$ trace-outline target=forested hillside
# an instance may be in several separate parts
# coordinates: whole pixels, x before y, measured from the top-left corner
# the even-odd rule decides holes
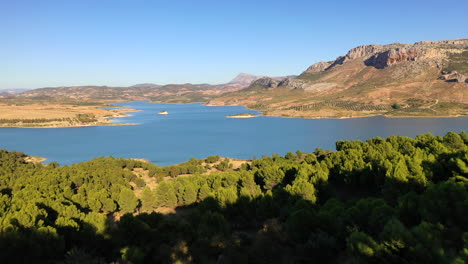
[[[23,153],[0,150],[0,260],[5,263],[274,263],[468,263],[468,134],[451,132],[442,137],[425,134],[414,138],[392,136],[386,139],[374,138],[367,141],[340,141],[336,143],[336,151],[317,150],[313,153],[288,153],[283,157],[276,155],[247,162],[234,169],[229,161],[212,156],[204,160],[193,159],[181,165],[162,167],[136,160],[112,158],[101,158],[69,166],[61,166],[53,162],[47,165],[27,163]]]

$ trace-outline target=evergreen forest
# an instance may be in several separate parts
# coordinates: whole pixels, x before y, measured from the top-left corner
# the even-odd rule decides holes
[[[284,156],[274,155],[248,161],[239,166],[233,166],[228,159],[213,155],[202,160],[194,158],[182,164],[164,167],[138,160],[107,157],[71,165],[61,166],[55,162],[46,164],[26,162],[24,153],[0,150],[0,262],[5,263],[285,263],[437,263],[457,264],[468,263],[468,134],[451,132],[443,136],[425,134],[414,137],[391,136],[385,139],[377,137],[364,141],[337,141],[335,151],[316,149],[314,153],[290,152]]]

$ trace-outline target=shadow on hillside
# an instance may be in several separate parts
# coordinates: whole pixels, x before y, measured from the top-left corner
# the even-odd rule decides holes
[[[100,235],[96,228],[78,219],[72,219],[79,223],[79,227],[57,227],[57,234],[45,228],[34,228],[22,226],[18,221],[13,221],[15,228],[0,233],[1,260],[6,263],[107,263],[118,260],[118,263],[243,263],[288,263],[292,260],[302,262],[308,259],[298,260],[296,254],[298,249],[302,251],[301,256],[311,255],[303,252],[309,251],[315,256],[332,254],[331,249],[336,250],[345,246],[337,244],[327,250],[319,249],[306,243],[311,233],[321,232],[317,224],[315,206],[309,202],[278,189],[271,194],[255,199],[240,197],[235,203],[222,206],[214,199],[210,197],[196,205],[176,208],[176,214],[141,213],[137,215],[125,214],[112,229],[107,222],[107,230]],[[53,226],[59,213],[43,204],[37,205],[47,211],[47,218],[36,220]],[[302,243],[299,249],[292,242]]]

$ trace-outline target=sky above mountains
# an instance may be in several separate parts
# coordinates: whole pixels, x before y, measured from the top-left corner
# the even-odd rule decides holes
[[[0,89],[82,85],[97,85],[124,86],[148,82],[161,84],[174,83],[226,83],[241,71],[259,75],[281,76],[298,74],[315,62],[334,59],[353,47],[365,44],[386,44],[396,42],[411,43],[422,40],[438,40],[468,37],[468,0],[424,1],[301,1],[297,0],[281,1],[261,1],[156,0],[152,1],[132,0],[81,0],[77,1],[49,0],[0,0]]]

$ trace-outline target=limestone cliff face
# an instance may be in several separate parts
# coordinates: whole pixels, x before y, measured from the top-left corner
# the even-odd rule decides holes
[[[343,56],[339,56],[335,61],[327,62],[319,62],[312,65],[303,73],[315,73],[322,72],[347,62],[348,61],[353,60],[364,57],[368,57],[384,50],[386,46],[375,44],[369,45],[363,45],[350,49],[347,54]]]
[[[381,52],[376,53],[369,58],[364,61],[367,66],[373,66],[380,69],[402,62],[409,61],[414,61],[428,59],[433,58],[441,60],[444,58],[445,53],[436,49],[431,48],[415,47],[410,48],[399,48],[391,49]]]
[[[383,50],[384,46],[376,44],[373,44],[369,45],[364,45],[353,48],[346,53],[346,58],[351,60],[354,59],[367,56],[372,55]]]
[[[468,45],[468,39],[452,39],[454,40],[431,41],[422,41],[411,44],[396,43],[387,45],[381,45],[375,44],[358,46],[349,50],[346,55],[338,57],[335,61],[329,62],[319,62],[312,65],[303,73],[311,74],[331,70],[337,66],[352,61],[358,60],[363,62],[367,66],[372,66],[376,68],[381,69],[403,62],[414,61],[424,61],[440,68],[446,61],[448,54],[453,53],[459,53],[464,51]]]

